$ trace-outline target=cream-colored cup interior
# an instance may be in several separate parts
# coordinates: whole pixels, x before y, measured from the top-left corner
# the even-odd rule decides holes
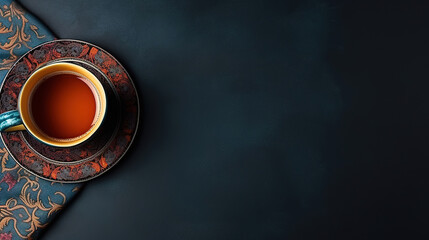
[[[105,92],[103,87],[99,80],[90,72],[81,66],[69,63],[53,63],[55,64],[48,65],[37,70],[28,78],[21,90],[18,101],[18,108],[25,127],[31,134],[41,141],[52,146],[63,147],[71,147],[83,142],[92,136],[100,126],[104,118],[106,111],[106,104],[107,104]],[[67,139],[60,139],[51,137],[47,135],[37,127],[33,120],[30,106],[32,93],[39,83],[48,77],[56,74],[60,74],[63,73],[70,73],[82,76],[88,80],[90,84],[88,84],[96,97],[96,115],[93,126],[85,133],[78,137]]]

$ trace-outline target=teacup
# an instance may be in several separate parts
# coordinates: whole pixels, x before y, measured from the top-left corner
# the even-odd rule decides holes
[[[18,99],[18,105],[17,110],[10,111],[0,114],[0,131],[13,131],[26,130],[33,136],[40,141],[46,144],[57,147],[69,147],[77,145],[89,139],[97,130],[101,125],[105,116],[107,104],[106,94],[102,84],[91,72],[84,68],[73,63],[59,62],[42,67],[37,70],[30,76],[22,87]]]

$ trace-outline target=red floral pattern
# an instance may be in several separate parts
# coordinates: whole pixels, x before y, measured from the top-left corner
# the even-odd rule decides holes
[[[6,173],[0,181],[0,183],[5,182],[8,186],[8,191],[9,191],[14,187],[17,182],[15,178],[9,173]]]
[[[12,240],[12,233],[8,232],[10,233],[0,233],[0,240]]]

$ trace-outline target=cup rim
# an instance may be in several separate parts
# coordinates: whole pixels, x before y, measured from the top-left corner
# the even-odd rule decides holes
[[[103,86],[100,81],[95,75],[85,68],[76,64],[64,62],[59,62],[53,61],[53,62],[37,69],[29,76],[21,88],[18,98],[18,110],[22,119],[24,127],[34,137],[45,144],[56,147],[72,147],[84,142],[94,135],[103,123],[106,114],[107,104],[107,97]],[[37,129],[37,126],[31,118],[29,111],[29,103],[34,86],[45,77],[43,76],[38,79],[31,88],[27,90],[30,84],[33,83],[32,79],[39,73],[49,68],[54,68],[60,66],[65,66],[69,67],[80,70],[75,72],[83,76],[91,82],[99,99],[100,108],[96,123],[85,133],[77,137],[70,139],[65,139],[65,141],[58,141],[58,139],[51,137],[45,134],[41,130]],[[22,93],[29,91],[26,97],[27,101],[26,103],[23,102],[25,98]],[[27,110],[23,112],[25,108]]]

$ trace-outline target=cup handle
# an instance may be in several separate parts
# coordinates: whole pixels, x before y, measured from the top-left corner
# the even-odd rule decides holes
[[[0,115],[0,131],[3,132],[3,131],[7,132],[12,131],[25,130],[22,119],[21,118],[18,110],[14,110],[12,111],[5,112],[1,114]]]

